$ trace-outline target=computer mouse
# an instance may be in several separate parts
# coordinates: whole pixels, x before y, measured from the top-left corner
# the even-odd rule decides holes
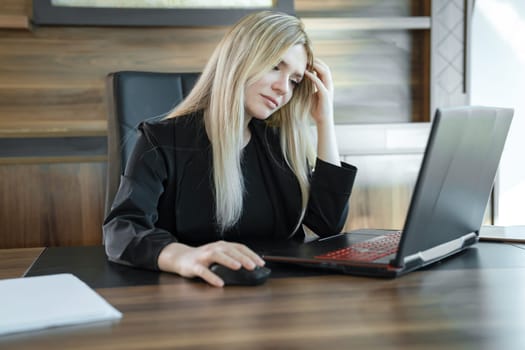
[[[224,266],[220,264],[213,264],[210,266],[210,270],[219,276],[223,280],[225,285],[235,285],[254,286],[262,284],[267,280],[271,273],[271,269],[265,267],[261,267],[257,266],[254,270],[248,270],[244,268],[240,268],[239,270],[234,270]]]

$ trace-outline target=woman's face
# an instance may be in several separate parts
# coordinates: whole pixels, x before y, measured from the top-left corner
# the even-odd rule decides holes
[[[303,79],[303,77],[307,62],[307,57],[305,49],[303,45],[295,45],[286,51],[277,65],[267,72],[258,80],[251,84],[246,86],[245,91],[245,111],[248,117],[264,120],[291,100],[295,86]]]

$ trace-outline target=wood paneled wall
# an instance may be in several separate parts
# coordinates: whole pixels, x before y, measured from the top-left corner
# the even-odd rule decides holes
[[[106,133],[105,76],[110,72],[120,70],[180,71],[200,71],[227,28],[223,27],[182,28],[66,27],[35,27],[28,29],[0,28],[0,138],[19,140],[30,138],[77,138],[104,137]],[[92,158],[72,147],[50,156],[35,156],[31,150],[22,155],[0,157],[0,248],[13,247],[77,245],[96,244],[100,243],[105,183],[105,158],[97,153]],[[427,46],[428,35],[422,32],[377,31],[368,36],[345,31],[333,32],[315,26],[309,28],[318,55],[332,65],[337,92],[336,107],[341,120],[367,122],[366,116],[375,115],[381,123],[389,112],[394,121],[426,120],[423,111],[429,103],[425,88],[427,56],[416,51]],[[342,0],[317,1],[311,0],[295,0],[297,14],[306,19],[348,16],[428,16],[428,1],[404,0],[381,1],[377,0],[348,1]],[[22,17],[30,14],[31,0],[3,0],[0,4],[0,14]],[[382,101],[375,98],[381,94],[387,101],[397,103],[394,109],[381,109]],[[357,74],[364,71],[372,72],[366,87]],[[348,103],[356,99],[356,90],[367,105]],[[362,203],[354,208],[365,208]]]
[[[0,123],[12,124],[13,120],[31,129],[34,122],[46,128],[54,121],[63,121],[74,133],[82,128],[82,122],[97,122],[99,133],[105,134],[106,112],[104,98],[105,91],[104,78],[110,72],[120,70],[185,71],[200,71],[218,41],[224,32],[223,28],[186,29],[160,28],[96,28],[42,27],[31,31],[17,30],[0,30]]]
[[[227,28],[129,28],[73,27],[34,27],[29,30],[0,28],[0,138],[10,138],[9,145],[26,143],[27,138],[92,138],[106,135],[105,77],[109,72],[121,70],[182,71],[200,71]],[[106,158],[96,154],[92,157],[86,156],[85,150],[79,153],[78,147],[64,148],[62,155],[54,149],[51,156],[45,156],[46,151],[29,152],[25,144],[26,156],[11,150],[16,157],[3,157],[0,161],[0,248],[44,246],[89,245],[100,244],[102,239],[101,227],[103,219],[106,167]],[[31,2],[22,0],[4,0],[0,5],[0,14],[28,15]],[[43,152],[42,158],[34,156]]]
[[[104,183],[106,164],[101,162],[79,163],[43,163],[0,165],[0,243],[1,248],[14,247],[84,245],[99,245],[102,241],[101,228],[105,190]]]

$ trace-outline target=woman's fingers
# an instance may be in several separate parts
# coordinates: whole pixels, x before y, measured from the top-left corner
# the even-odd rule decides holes
[[[204,262],[205,264],[209,265],[214,262],[219,263],[233,269],[237,269],[241,267],[251,270],[258,266],[263,266],[264,262],[256,253],[244,245],[235,243],[220,241],[209,245],[205,248],[211,253],[206,258]]]
[[[223,287],[224,285],[224,281],[207,267],[202,265],[199,265],[195,267],[196,271],[195,272],[195,276],[201,278],[205,281],[211,285],[215,287]]]
[[[166,271],[174,272],[184,277],[200,277],[211,285],[219,287],[224,285],[223,281],[208,268],[213,264],[217,263],[232,269],[236,270],[242,267],[252,271],[256,266],[264,266],[264,260],[246,246],[241,244],[222,241],[219,241],[198,247],[191,247],[177,243],[172,243],[164,248],[159,259],[159,269]]]
[[[313,69],[317,74],[318,77],[323,81],[324,81],[328,78],[330,78],[330,72],[328,66],[324,62],[317,58],[316,58],[313,65]]]
[[[253,269],[257,266],[264,266],[264,260],[256,253],[245,245],[236,243],[232,243],[235,249],[231,252],[234,254],[233,258],[237,259],[244,267],[249,269]]]
[[[328,65],[320,59],[316,58],[312,67],[312,70],[310,71],[307,70],[306,73],[313,73],[313,75],[318,77],[321,82],[325,83],[330,83],[331,85],[331,81],[332,79],[330,69]]]
[[[324,88],[324,85],[323,85],[321,80],[316,76],[316,74],[310,71],[305,71],[305,76],[313,82],[315,86],[316,90],[316,91],[320,88]]]

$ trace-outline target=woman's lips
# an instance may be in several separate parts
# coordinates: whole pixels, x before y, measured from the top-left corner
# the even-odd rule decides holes
[[[278,106],[278,101],[273,98],[269,96],[263,95],[262,95],[265,100],[266,101],[268,106],[272,108],[277,108]]]

